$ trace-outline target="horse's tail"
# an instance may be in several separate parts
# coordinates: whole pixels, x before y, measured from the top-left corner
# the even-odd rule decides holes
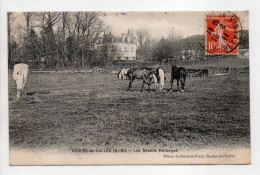
[[[156,68],[155,70],[155,74],[157,78],[157,81],[160,82],[160,77],[159,73],[160,75],[159,70],[161,68]]]
[[[118,79],[120,79],[120,76],[121,70],[119,70],[118,75]]]
[[[161,68],[156,68],[155,71],[158,76],[159,74],[159,69]]]

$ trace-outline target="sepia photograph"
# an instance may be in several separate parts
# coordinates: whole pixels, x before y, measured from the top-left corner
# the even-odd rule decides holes
[[[7,12],[8,64],[9,137],[9,165],[102,165],[165,164],[251,164],[250,117],[249,50],[249,11],[242,11],[18,11]]]

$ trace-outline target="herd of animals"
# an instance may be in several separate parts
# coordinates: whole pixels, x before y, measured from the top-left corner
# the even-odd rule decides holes
[[[144,67],[142,68],[137,68],[121,69],[118,73],[118,78],[121,79],[126,80],[126,79],[130,80],[129,85],[129,90],[132,91],[132,84],[135,79],[139,79],[143,80],[141,91],[143,91],[144,85],[147,84],[150,91],[152,83],[154,83],[156,89],[158,87],[161,92],[164,88],[164,84],[166,80],[165,74],[162,68],[150,68]],[[177,67],[174,65],[172,65],[171,70],[171,80],[170,82],[171,86],[170,90],[172,93],[173,89],[173,83],[175,79],[177,81],[177,85],[178,91],[184,91],[185,82],[187,76],[207,76],[208,74],[208,70],[206,69],[186,69],[183,67]],[[13,77],[16,82],[17,88],[17,97],[18,99],[22,96],[20,95],[25,95],[26,97],[26,85],[29,72],[28,65],[21,63],[19,64],[14,65]],[[179,88],[179,83],[181,84],[181,88]]]
[[[129,90],[132,91],[132,84],[135,79],[139,79],[143,80],[141,91],[142,93],[144,86],[144,84],[147,84],[150,91],[152,83],[154,83],[155,87],[159,87],[159,91],[162,91],[164,88],[164,82],[166,79],[165,74],[162,68],[152,68],[142,67],[144,68],[139,68],[121,69],[118,73],[118,78],[124,80],[128,79],[130,80],[129,85]],[[170,90],[172,93],[173,89],[173,83],[176,78],[177,83],[178,91],[184,91],[184,88],[187,75],[187,70],[183,67],[177,67],[174,65],[172,65],[171,72],[171,88]],[[179,83],[181,83],[181,88],[179,88]]]
[[[187,69],[188,76],[191,77],[191,76],[194,77],[201,77],[208,76],[208,72],[209,73],[208,69]]]

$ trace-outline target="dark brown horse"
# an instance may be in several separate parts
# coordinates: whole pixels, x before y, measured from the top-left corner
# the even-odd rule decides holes
[[[179,67],[179,68],[174,65],[172,65],[171,80],[171,90],[170,90],[172,93],[173,83],[174,79],[178,80],[177,81],[178,92],[180,90],[179,87],[179,80],[181,83],[181,91],[184,91],[185,82],[186,80],[187,72],[185,68],[183,67]]]
[[[156,73],[154,68],[148,68],[144,67],[142,68],[133,68],[129,69],[127,73],[127,77],[128,77],[130,81],[129,84],[129,90],[132,91],[132,82],[136,79],[142,79],[143,81],[141,89],[141,93],[143,90],[144,84],[147,84],[149,87],[149,91],[151,88],[151,79],[154,73],[155,75]]]

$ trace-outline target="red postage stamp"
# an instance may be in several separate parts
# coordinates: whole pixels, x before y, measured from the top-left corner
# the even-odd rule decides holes
[[[205,46],[206,54],[210,55],[211,54],[238,54],[239,36],[240,22],[237,16],[235,15],[207,15],[206,18],[206,34]]]

